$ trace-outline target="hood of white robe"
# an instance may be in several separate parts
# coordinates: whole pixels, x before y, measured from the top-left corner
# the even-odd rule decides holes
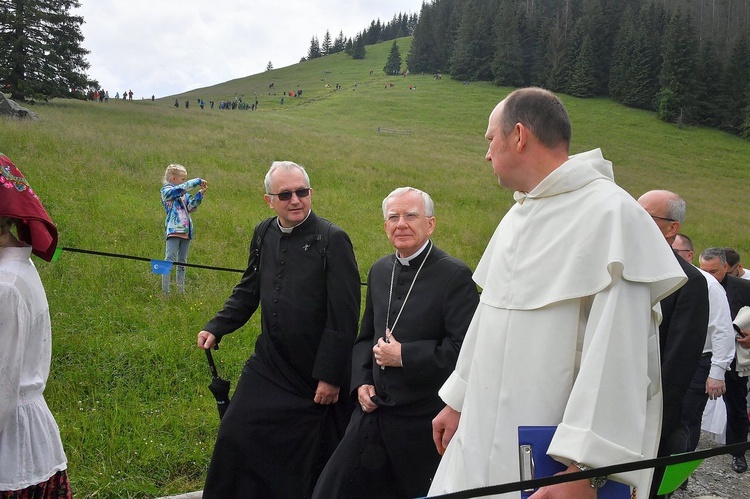
[[[686,279],[669,245],[648,213],[626,192],[615,184],[611,161],[604,159],[599,148],[572,156],[528,193],[515,192],[516,203],[499,224],[474,274],[474,279],[483,289],[481,301],[489,306],[522,310],[530,310],[564,300],[592,295],[604,289],[619,275],[628,281],[650,283],[653,305],[680,287]]]

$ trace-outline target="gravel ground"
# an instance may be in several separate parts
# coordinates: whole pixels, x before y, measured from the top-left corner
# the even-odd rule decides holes
[[[731,467],[731,455],[720,455],[706,459],[692,475],[688,481],[687,490],[676,490],[671,499],[709,499],[750,499],[750,471],[740,474],[733,471]],[[716,443],[710,433],[702,432],[697,451],[722,446]]]

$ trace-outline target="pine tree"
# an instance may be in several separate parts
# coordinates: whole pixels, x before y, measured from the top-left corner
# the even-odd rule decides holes
[[[590,70],[595,81],[595,94],[603,94],[607,87],[609,76],[609,62],[611,58],[612,40],[615,34],[609,32],[609,25],[602,9],[601,0],[583,0],[581,19],[584,37],[589,37],[591,46],[587,49],[592,53],[586,56],[591,58],[590,62],[592,66]],[[574,64],[578,64],[581,50],[581,45],[577,50]],[[578,71],[574,67],[573,71]]]
[[[365,32],[364,36],[366,45],[373,45],[381,41],[383,27],[379,19],[376,21],[372,21],[369,29]]]
[[[71,9],[81,6],[79,0],[0,0],[0,85],[8,89],[14,99],[22,101],[35,98],[70,97],[83,97],[89,84],[85,71],[90,67],[85,58],[89,51],[80,46],[84,39],[80,29],[84,18],[70,14]]]
[[[576,66],[583,43],[587,36],[584,20],[581,18],[574,22],[573,27],[569,36],[559,74],[559,82],[553,90],[568,93],[570,93],[570,87],[572,76]]]
[[[745,36],[741,36],[734,42],[722,79],[722,119],[721,128],[736,134],[740,132],[741,127],[745,119],[745,109],[750,102],[747,90],[750,79],[750,44]]]
[[[444,69],[438,50],[437,31],[434,22],[434,9],[432,5],[425,2],[422,6],[418,22],[415,27],[411,46],[406,59],[407,67],[413,72],[433,73]]]
[[[639,24],[634,33],[632,43],[631,62],[624,75],[624,92],[622,96],[622,103],[627,106],[647,110],[655,110],[656,97],[659,90],[659,51],[652,39],[648,37],[642,24]]]
[[[528,83],[535,86],[544,86],[546,81],[547,76],[551,71],[551,63],[547,56],[547,50],[552,24],[550,20],[537,18],[536,22],[530,18],[529,23],[531,26],[528,31],[533,42],[527,44],[531,53],[530,61],[528,69]]]
[[[634,62],[633,57],[635,38],[635,22],[633,12],[628,8],[623,15],[620,24],[619,30],[615,39],[611,61],[609,85],[609,95],[616,101],[622,102],[627,90],[629,83],[626,78],[629,69]]]
[[[396,75],[400,74],[402,61],[398,46],[396,40],[394,40],[390,50],[388,58],[386,63],[383,69],[384,73],[388,75]]]
[[[696,97],[696,118],[699,123],[713,127],[718,126],[721,122],[721,78],[722,68],[714,44],[710,40],[706,40],[701,44],[696,71],[697,92]]]
[[[545,46],[546,69],[543,78],[545,87],[553,91],[563,91],[567,88],[568,76],[568,68],[567,64],[568,46],[567,31],[566,24],[559,16],[550,28]]]
[[[346,47],[346,43],[345,38],[343,34],[343,31],[341,30],[338,36],[334,41],[334,43],[332,51],[334,53],[338,53],[344,51]]]
[[[450,74],[454,79],[476,81],[488,80],[493,76],[490,67],[493,55],[492,37],[488,35],[492,32],[490,24],[484,14],[480,9],[479,0],[471,0],[466,6],[458,29],[458,33],[450,60]]]
[[[674,121],[689,122],[694,120],[695,108],[696,84],[695,76],[697,48],[697,41],[692,27],[690,15],[683,17],[679,7],[671,18],[665,34],[663,50],[663,63],[659,78],[661,88],[660,92],[659,115],[665,121]]]
[[[321,51],[319,41],[317,37],[313,36],[311,40],[310,46],[308,52],[308,60],[312,60],[321,56]]]
[[[365,44],[366,44],[364,36],[361,34],[356,37],[353,43],[352,52],[352,59],[364,59],[366,53]]]
[[[591,97],[595,96],[599,85],[596,75],[596,69],[595,54],[592,45],[591,39],[587,33],[584,38],[582,43],[570,78],[569,89],[570,94],[577,97]]]
[[[326,30],[325,36],[321,45],[321,55],[328,55],[332,53],[332,44],[330,32],[329,30]]]
[[[523,71],[523,55],[519,38],[519,24],[514,0],[505,0],[502,4],[496,17],[495,26],[496,40],[495,55],[491,65],[491,69],[494,77],[494,83],[500,86],[523,86],[524,82]]]

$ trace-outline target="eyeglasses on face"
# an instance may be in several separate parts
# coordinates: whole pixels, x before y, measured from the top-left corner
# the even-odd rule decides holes
[[[391,214],[386,217],[386,222],[394,225],[398,223],[402,217],[406,223],[410,223],[414,222],[419,219],[421,215],[414,213],[408,213],[404,214]]]
[[[674,251],[679,252],[690,252],[694,250],[688,249],[681,249],[673,248]]]
[[[656,219],[664,221],[672,222],[676,222],[676,220],[671,218],[667,218],[653,215],[649,215],[654,219]]]
[[[302,198],[307,197],[310,193],[311,188],[304,188],[293,191],[283,191],[279,193],[268,193],[269,196],[277,196],[279,200],[284,201],[289,201],[294,193],[298,198]]]

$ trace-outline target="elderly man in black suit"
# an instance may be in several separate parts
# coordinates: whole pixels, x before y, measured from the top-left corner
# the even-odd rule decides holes
[[[688,279],[684,286],[661,301],[663,318],[659,328],[660,349],[662,372],[663,406],[662,428],[657,456],[663,456],[686,452],[689,446],[689,431],[681,420],[683,400],[700,361],[706,337],[709,317],[709,302],[706,278],[697,269],[675,253],[675,257]],[[667,243],[671,246],[684,220],[686,209],[685,201],[678,194],[664,190],[654,190],[644,194],[637,200],[650,215],[665,237]],[[652,482],[651,497],[655,497],[663,475],[663,469],[656,468]]]
[[[737,372],[737,361],[735,357],[725,378],[726,386],[726,392],[724,398],[727,414],[727,425],[726,444],[746,443],[750,426],[747,411],[747,378],[739,376]],[[724,248],[713,247],[705,250],[700,254],[700,268],[711,274],[719,281],[726,291],[732,319],[736,317],[739,310],[744,306],[750,306],[750,281],[730,275]],[[738,473],[744,473],[747,469],[747,463],[744,451],[733,454],[732,469]],[[743,337],[737,339],[737,344],[746,348],[750,348],[750,331],[744,330],[739,333]]]
[[[396,252],[376,261],[369,273],[365,309],[352,357],[352,394],[358,402],[344,437],[322,473],[313,497],[322,499],[371,497],[386,498],[418,497],[426,495],[440,458],[433,445],[431,421],[443,406],[438,390],[454,368],[463,339],[478,302],[478,293],[469,268],[437,247],[430,238],[435,227],[434,204],[428,194],[410,187],[395,189],[383,202],[385,230]]]

